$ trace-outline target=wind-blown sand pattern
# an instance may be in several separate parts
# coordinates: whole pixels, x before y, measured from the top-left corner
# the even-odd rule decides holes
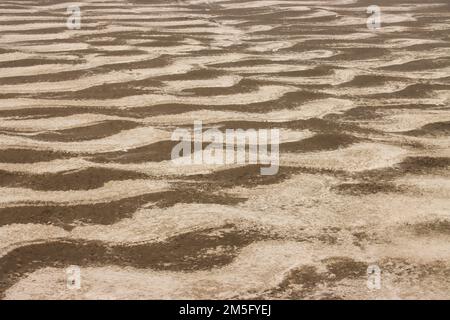
[[[79,31],[66,28],[67,8],[72,3],[54,0],[10,0],[0,3],[0,299],[450,299],[450,6],[447,0],[319,0],[315,1],[215,0],[79,0],[83,20]],[[179,127],[192,127],[194,120],[202,120],[204,127],[256,129],[280,128],[280,173],[261,177],[259,165],[197,165],[178,167],[170,162],[172,132]],[[382,8],[382,28],[376,31],[366,28],[367,6],[374,4]],[[81,289],[69,290],[66,285],[66,268],[72,265],[81,267]],[[380,290],[367,288],[367,267],[375,264],[382,270]]]

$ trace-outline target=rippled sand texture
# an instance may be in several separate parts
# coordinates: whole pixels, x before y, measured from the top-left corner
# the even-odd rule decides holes
[[[67,30],[67,3],[54,0],[8,0],[0,3],[0,297],[4,299],[171,299],[175,298],[202,299],[412,299],[450,299],[450,6],[446,0],[323,0],[307,1],[223,0],[219,1],[81,0],[82,29]],[[171,134],[176,127],[192,127],[194,120],[202,120],[205,127],[234,128],[279,128],[281,132],[281,169],[277,176],[261,176],[259,166],[175,166],[170,162]],[[382,7],[382,29],[374,33],[366,27],[367,7],[375,2]],[[72,264],[81,267],[81,290],[68,290],[65,269]],[[381,290],[367,289],[367,266],[376,264],[382,269]]]

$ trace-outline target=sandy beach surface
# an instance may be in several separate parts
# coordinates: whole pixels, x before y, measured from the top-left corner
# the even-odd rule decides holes
[[[381,27],[375,31],[367,27],[369,0],[78,0],[81,13],[80,29],[67,28],[69,2],[53,0],[7,0],[0,3],[0,299],[450,299],[450,3],[446,0],[376,0],[381,10]],[[280,129],[280,167],[277,175],[261,176],[259,164],[175,166],[171,161],[172,134],[176,128],[192,128],[194,121],[202,121],[205,128],[234,129]],[[67,286],[67,267],[79,266],[82,284],[76,290]],[[380,287],[370,287],[372,268],[380,270]]]

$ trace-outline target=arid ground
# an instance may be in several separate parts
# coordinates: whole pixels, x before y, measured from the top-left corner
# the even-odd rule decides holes
[[[81,29],[69,29],[67,7],[72,3],[56,0],[2,0],[0,12],[0,299],[450,299],[450,3],[446,0],[80,0]],[[174,166],[171,160],[172,134],[176,128],[189,128],[200,119],[207,128],[281,129],[279,174],[262,177],[259,165],[202,165]],[[369,5],[381,7],[381,28],[374,30],[367,27]],[[80,267],[81,288],[67,287],[67,267]],[[368,266],[377,266],[381,272],[379,288],[368,286]]]

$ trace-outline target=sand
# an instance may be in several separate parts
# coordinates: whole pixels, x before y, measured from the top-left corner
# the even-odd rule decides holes
[[[317,1],[261,0],[79,0],[83,19],[80,31],[66,29],[67,3],[54,0],[12,0],[0,6],[0,299],[450,299],[450,290],[450,63],[450,5],[444,0],[395,0],[377,1],[382,10],[382,28],[376,31],[366,28],[368,0]],[[235,129],[280,129],[280,170],[276,176],[260,176],[260,165],[174,165],[170,160],[172,132],[179,127],[191,129],[195,121],[202,121],[204,128]],[[81,289],[66,288],[66,268],[72,265],[81,267]],[[374,265],[381,269],[381,287],[369,290],[367,268]]]

